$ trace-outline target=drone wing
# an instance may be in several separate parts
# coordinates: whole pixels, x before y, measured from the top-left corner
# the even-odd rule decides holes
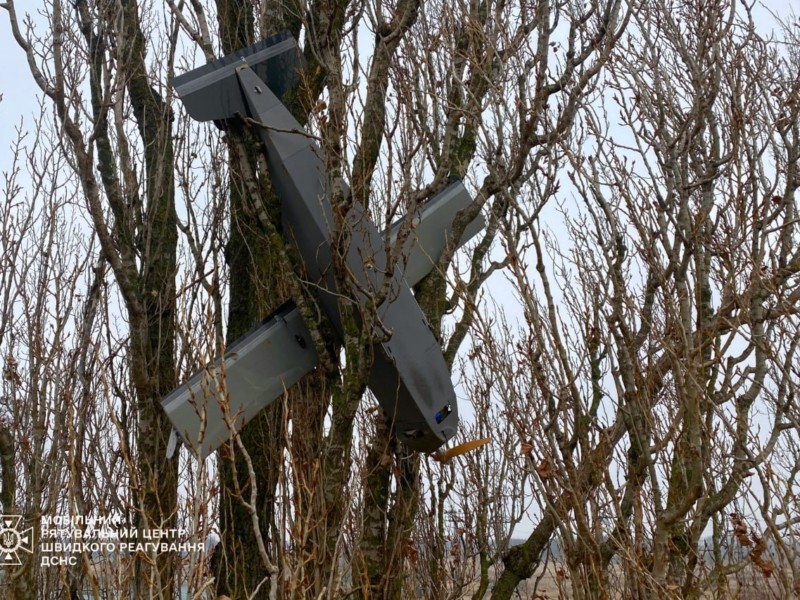
[[[269,317],[258,327],[238,340],[226,352],[224,360],[194,374],[188,381],[165,398],[162,404],[179,436],[200,459],[204,458],[225,442],[245,424],[317,365],[318,358],[306,325],[294,303],[288,302]]]

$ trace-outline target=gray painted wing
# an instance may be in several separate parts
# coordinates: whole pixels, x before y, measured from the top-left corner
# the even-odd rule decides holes
[[[288,388],[294,379],[290,369],[298,366],[308,372],[316,366],[316,355],[312,348],[310,353],[302,352],[297,365],[283,365],[287,370],[280,386],[273,380],[273,385],[259,391],[247,386],[254,376],[269,378],[270,366],[280,368],[272,355],[282,343],[291,351],[300,354],[291,341],[294,335],[310,342],[309,333],[303,330],[304,323],[297,309],[289,303],[253,332],[241,338],[229,350],[224,371],[229,405],[235,413],[241,412],[242,419],[234,419],[230,428],[223,417],[221,407],[217,409],[214,405],[222,395],[209,393],[223,383],[213,380],[214,374],[223,372],[218,363],[212,369],[194,374],[185,384],[171,393],[164,401],[164,407],[186,445],[202,458],[214,451],[247,421],[284,393],[283,384]],[[405,265],[404,278],[409,286],[415,286],[433,267],[441,256],[449,229],[458,212],[466,207],[472,200],[461,182],[455,182],[437,194],[425,204],[420,214],[420,220],[406,243],[407,261]],[[483,228],[483,221],[480,217],[470,224],[459,242],[459,247]],[[203,397],[213,404],[206,403],[205,434],[201,437]],[[394,240],[402,220],[393,224],[391,236]],[[383,375],[377,372],[374,385],[379,386]]]
[[[465,209],[472,203],[473,199],[461,181],[455,181],[443,189],[421,207],[420,214],[410,216],[418,223],[410,232],[404,244],[403,252],[406,259],[403,268],[403,275],[409,286],[413,287],[431,271],[443,254],[452,226],[459,212]],[[484,228],[485,224],[484,218],[480,215],[468,224],[456,247],[460,247]],[[402,225],[408,218],[403,217],[391,225],[391,241],[394,242]]]
[[[165,398],[162,405],[182,440],[199,458],[204,458],[229,439],[232,431],[236,431],[317,365],[318,359],[308,330],[299,312],[292,303],[287,303],[266,320],[262,325],[240,339],[229,348],[222,363],[195,374],[188,381]]]

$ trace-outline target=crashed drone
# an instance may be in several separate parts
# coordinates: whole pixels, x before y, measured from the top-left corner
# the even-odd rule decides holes
[[[404,256],[388,276],[384,236],[356,200],[343,220],[349,239],[346,261],[359,290],[347,296],[362,309],[390,275],[392,288],[376,311],[380,324],[363,320],[360,326],[391,333],[386,341],[375,344],[368,385],[393,424],[398,438],[412,449],[431,453],[454,436],[458,422],[457,399],[443,353],[410,289],[432,270],[443,252],[456,215],[473,201],[460,180],[448,185],[424,205],[403,248]],[[244,119],[257,124],[273,185],[281,204],[284,235],[295,245],[318,301],[341,339],[344,333],[338,305],[343,292],[337,288],[332,266],[331,246],[335,222],[322,151],[281,102],[282,95],[297,83],[302,62],[297,44],[287,31],[175,78],[174,86],[189,114],[198,121]],[[163,400],[163,406],[175,428],[167,454],[173,454],[178,437],[200,458],[206,457],[319,363],[307,325],[293,302],[287,302],[257,328],[234,343],[216,368],[200,371]],[[485,227],[481,216],[468,225],[459,242],[460,246]],[[391,226],[390,239],[396,239],[402,220]]]

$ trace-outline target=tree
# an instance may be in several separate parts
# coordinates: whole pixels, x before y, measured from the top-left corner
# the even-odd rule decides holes
[[[714,0],[397,2],[126,2],[48,0],[40,17],[29,21],[13,1],[3,4],[45,102],[33,141],[21,135],[16,156],[31,175],[8,166],[2,252],[19,273],[41,272],[37,280],[3,276],[0,334],[4,368],[0,461],[3,511],[14,505],[39,531],[53,514],[120,514],[141,530],[181,526],[197,541],[217,527],[222,539],[212,555],[139,554],[126,561],[81,554],[81,563],[52,570],[38,568],[41,548],[9,576],[19,597],[129,589],[136,597],[225,594],[231,597],[508,598],[517,590],[534,596],[552,580],[575,597],[689,597],[734,595],[751,575],[768,579],[766,588],[785,595],[796,585],[797,550],[790,537],[796,522],[798,283],[797,279],[798,89],[792,31],[781,33],[783,45],[759,35],[749,8]],[[476,201],[456,220],[451,242],[480,211],[488,227],[464,252],[450,248],[414,292],[457,380],[465,416],[461,440],[490,436],[493,444],[445,462],[404,449],[366,391],[373,335],[356,324],[375,316],[342,299],[346,335],[338,342],[281,231],[278,205],[251,123],[230,119],[220,130],[190,123],[170,89],[171,76],[286,28],[301,42],[306,71],[284,102],[322,147],[335,215],[359,201],[381,227],[414,212],[452,177],[464,178]],[[160,398],[289,298],[296,302],[314,334],[321,366],[248,425],[207,464],[164,458],[169,425],[159,407]],[[352,290],[352,276],[338,263],[339,289]],[[527,526],[531,536],[513,546],[514,532]],[[63,228],[82,213],[88,217],[69,234]],[[397,244],[386,253],[401,261]],[[70,374],[57,385],[55,370]]]
[[[525,269],[514,267],[531,330],[521,362],[534,374],[529,384],[513,393],[524,395],[532,413],[546,415],[526,436],[550,443],[533,445],[532,466],[540,486],[542,518],[527,541],[509,552],[494,596],[504,597],[535,568],[552,535],[558,532],[576,596],[610,596],[615,576],[626,597],[697,597],[711,588],[722,597],[734,592],[728,578],[751,563],[777,594],[787,594],[794,584],[794,552],[774,517],[787,509],[770,501],[772,486],[792,486],[794,467],[775,472],[776,449],[796,445],[796,356],[797,325],[796,168],[796,111],[792,97],[798,83],[787,59],[756,33],[752,15],[725,3],[655,3],[646,3],[634,18],[636,35],[621,44],[608,67],[608,106],[587,110],[578,130],[581,152],[566,150],[570,177],[582,205],[564,218],[571,237],[566,245],[543,232],[532,241],[539,284],[530,283]],[[731,560],[736,545],[750,548],[743,560]],[[556,361],[545,360],[547,348],[555,348]],[[758,477],[762,492],[747,481]],[[558,296],[550,281],[559,281]]]
[[[148,15],[141,15],[137,2],[126,2],[117,7],[79,2],[66,13],[58,0],[50,5],[49,37],[36,39],[23,32],[14,2],[6,3],[14,37],[27,56],[32,75],[42,93],[52,102],[61,128],[64,151],[79,183],[103,256],[111,268],[127,312],[130,377],[137,397],[136,450],[137,469],[131,473],[131,487],[135,492],[138,528],[169,527],[174,522],[177,491],[177,461],[165,459],[166,443],[171,427],[159,405],[161,397],[175,386],[174,330],[176,250],[177,236],[172,168],[171,106],[150,80],[143,29],[148,23]],[[153,564],[142,558],[136,565],[137,590],[170,590],[172,586],[172,558],[162,555]],[[125,110],[132,110],[137,132],[130,131],[122,116]],[[45,61],[38,61],[38,51],[44,51]]]

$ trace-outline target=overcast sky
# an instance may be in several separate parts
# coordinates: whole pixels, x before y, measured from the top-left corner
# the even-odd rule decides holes
[[[29,130],[39,112],[37,97],[38,89],[31,75],[23,52],[12,37],[7,10],[0,10],[0,55],[3,59],[2,78],[0,85],[0,93],[2,97],[0,104],[0,172],[8,171],[11,165],[11,154],[9,147],[15,136],[15,129],[20,123],[20,119],[24,120],[25,129]],[[754,13],[763,34],[767,35],[774,25],[773,13],[784,20],[791,20],[792,16],[796,18],[800,8],[800,0],[767,0],[754,7]],[[18,10],[33,10],[43,5],[43,0],[25,0],[18,3]]]

